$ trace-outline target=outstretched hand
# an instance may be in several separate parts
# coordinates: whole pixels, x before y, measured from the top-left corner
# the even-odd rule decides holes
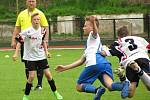
[[[65,70],[65,66],[61,65],[57,65],[57,68],[56,66],[55,71],[60,72],[66,71]]]

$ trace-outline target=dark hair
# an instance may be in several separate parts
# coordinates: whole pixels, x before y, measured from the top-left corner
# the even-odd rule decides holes
[[[33,13],[31,16],[31,21],[33,18],[34,17],[38,15],[40,14],[38,13]]]
[[[128,35],[129,34],[128,30],[126,26],[122,26],[124,27],[119,28],[117,32],[118,33],[118,37],[124,37]]]

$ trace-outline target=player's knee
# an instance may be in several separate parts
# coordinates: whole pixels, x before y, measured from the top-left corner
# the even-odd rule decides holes
[[[114,90],[112,88],[112,83],[108,84],[105,84],[106,88],[110,91]]]
[[[47,73],[48,74],[45,73],[46,78],[49,80],[53,79],[52,78],[52,76],[51,75]]]
[[[34,79],[34,76],[29,76],[28,81],[30,83],[32,83]]]
[[[140,67],[139,66],[135,61],[131,61],[128,65],[132,68],[136,67]]]
[[[113,91],[112,87],[111,86],[107,86],[107,88],[109,91]]]
[[[76,86],[76,90],[79,92],[83,92],[81,85],[77,84]]]

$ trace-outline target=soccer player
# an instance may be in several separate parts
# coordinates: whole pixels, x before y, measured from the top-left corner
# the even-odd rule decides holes
[[[49,35],[48,28],[48,23],[46,18],[43,12],[36,8],[36,0],[26,0],[27,9],[24,10],[20,12],[17,18],[17,19],[14,31],[13,33],[11,46],[14,48],[19,48],[17,49],[19,49],[21,45],[21,59],[23,63],[24,61],[25,67],[26,78],[28,79],[29,72],[27,67],[26,65],[26,61],[22,59],[23,55],[23,47],[24,49],[23,45],[24,46],[22,42],[22,44],[18,43],[17,46],[17,47],[16,46],[16,38],[17,34],[21,32],[31,26],[32,26],[31,21],[31,15],[34,13],[39,13],[41,20],[40,22],[41,26],[45,28],[46,30],[46,34],[44,39],[48,44],[48,33]],[[37,77],[38,81],[37,85],[35,89],[42,89],[42,85],[43,71],[38,69],[37,70]],[[14,60],[18,57],[15,56],[17,56],[16,52],[13,56]]]
[[[129,97],[133,97],[137,86],[138,86],[139,80],[140,78],[142,81],[146,86],[149,91],[150,89],[150,76],[149,78],[148,73],[150,73],[150,67],[148,54],[147,49],[149,48],[148,44],[150,44],[143,38],[135,36],[128,36],[129,34],[127,27],[124,26],[120,28],[117,33],[118,33],[118,41],[116,41],[112,44],[110,45],[109,50],[105,50],[105,52],[102,51],[100,54],[110,56],[108,55],[117,56],[119,59],[121,64],[126,70],[126,75],[127,79],[131,82],[129,94],[128,98]]]
[[[94,100],[100,100],[100,99],[103,93],[104,95],[105,89],[106,88],[100,87],[96,88],[96,87],[92,85],[97,78],[108,90],[113,91],[122,91],[121,96],[122,94],[122,98],[128,96],[128,91],[129,83],[126,81],[122,83],[118,82],[113,82],[113,76],[112,72],[111,65],[106,59],[106,58],[101,55],[100,52],[102,48],[102,44],[100,40],[100,38],[98,32],[99,23],[97,18],[93,16],[89,16],[85,18],[85,23],[83,28],[84,32],[84,35],[88,35],[87,43],[86,44],[86,48],[83,55],[82,55],[80,59],[70,64],[66,65],[58,65],[55,70],[59,72],[60,72],[74,68],[79,66],[85,63],[86,65],[84,69],[80,75],[79,79],[78,79],[76,87],[77,91],[82,92],[90,93],[94,93],[95,95]]]
[[[23,96],[23,100],[28,100],[28,97],[30,93],[31,88],[33,79],[34,79],[35,74],[35,70],[38,68],[44,70],[44,73],[51,88],[51,89],[54,93],[54,96],[55,94],[57,100],[61,100],[64,98],[57,92],[56,88],[55,83],[49,70],[49,67],[48,62],[46,58],[46,56],[50,56],[49,55],[46,42],[44,41],[43,40],[43,36],[46,34],[42,34],[45,32],[42,32],[42,27],[40,27],[40,15],[37,13],[33,13],[31,17],[32,26],[28,28],[20,33],[19,33],[22,37],[24,41],[24,52],[23,59],[27,61],[27,65],[29,69],[29,77],[26,84],[25,91],[25,95]]]

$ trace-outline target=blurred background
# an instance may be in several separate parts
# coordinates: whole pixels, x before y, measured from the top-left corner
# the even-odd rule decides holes
[[[79,45],[79,44],[83,45],[86,39],[87,38],[83,36],[83,30],[82,30],[84,22],[84,17],[87,15],[93,15],[98,17],[100,24],[99,30],[101,31],[99,33],[101,37],[104,44],[108,44],[112,41],[116,39],[117,33],[116,35],[116,30],[120,27],[124,25],[127,26],[131,35],[141,36],[145,38],[149,41],[150,35],[150,0],[83,0],[37,0],[37,8],[38,8],[44,12],[46,16],[49,23],[49,28],[50,32],[49,39],[49,45]],[[18,13],[26,8],[25,0],[1,0],[0,3],[0,47],[10,47],[12,33],[14,28],[15,23]]]

